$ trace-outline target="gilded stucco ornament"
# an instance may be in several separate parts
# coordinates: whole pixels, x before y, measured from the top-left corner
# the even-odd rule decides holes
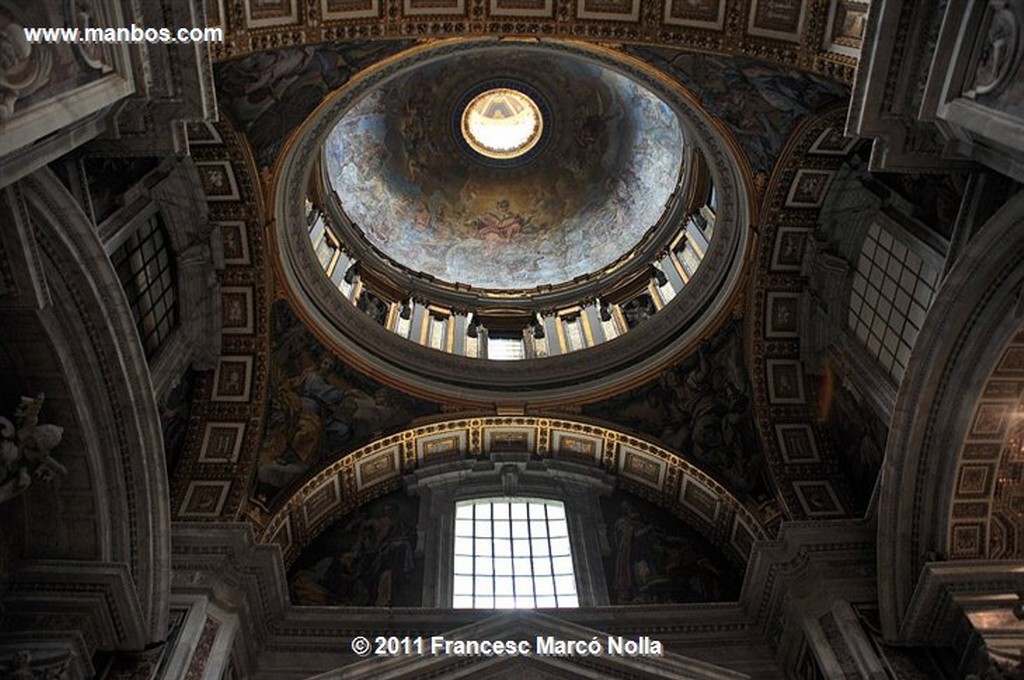
[[[36,398],[22,397],[14,415],[15,423],[0,415],[0,504],[19,495],[29,487],[34,477],[46,482],[52,481],[56,475],[66,476],[67,469],[49,454],[61,442],[64,428],[51,424],[38,424],[38,416],[44,402],[44,395],[40,394]]]

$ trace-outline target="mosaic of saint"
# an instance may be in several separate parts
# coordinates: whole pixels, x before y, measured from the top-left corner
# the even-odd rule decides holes
[[[675,48],[633,45],[625,49],[669,74],[694,93],[707,111],[724,122],[744,151],[755,173],[769,173],[789,135],[802,117],[814,113],[849,96],[846,87],[818,76],[793,69],[787,70],[766,62],[737,57],[720,57],[699,54]]]
[[[741,578],[737,570],[723,559],[706,540],[679,520],[653,504],[622,492],[617,492],[601,501],[611,553],[605,560],[605,570],[611,604],[644,604],[730,601],[738,598]]]
[[[418,502],[400,491],[389,494],[368,503],[331,525],[304,549],[289,572],[289,588],[292,602],[299,605],[392,607],[397,606],[418,606],[422,600],[422,560],[415,557],[418,516]]]
[[[524,289],[564,282],[609,265],[638,243],[663,213],[677,183],[682,160],[683,137],[677,116],[664,101],[629,78],[576,58],[514,51],[452,58],[420,68],[367,94],[343,117],[326,142],[326,172],[345,212],[378,250],[404,266],[446,280],[479,288]],[[455,133],[463,110],[455,110],[459,97],[480,81],[481,64],[500,63],[501,74],[528,82],[549,105],[550,141],[529,163],[518,167],[489,167],[460,148]]]
[[[733,491],[757,500],[770,498],[762,462],[763,456],[753,420],[750,385],[743,361],[742,338],[738,325],[732,324],[700,347],[696,355],[665,371],[656,379],[641,387],[604,402],[584,407],[584,414],[604,419],[656,438],[665,446],[681,454],[715,476]]]
[[[329,93],[341,86],[355,73],[377,61],[411,45],[412,41],[372,41],[319,45],[260,52],[246,57],[216,64],[215,72],[219,104],[227,109],[248,137],[259,166],[272,166],[280,147],[289,136]]]
[[[255,499],[268,506],[280,490],[309,471],[383,434],[406,427],[415,417],[437,413],[437,405],[413,398],[382,385],[347,366],[324,348],[283,302],[279,301],[272,310],[272,343],[265,431],[259,454]]]

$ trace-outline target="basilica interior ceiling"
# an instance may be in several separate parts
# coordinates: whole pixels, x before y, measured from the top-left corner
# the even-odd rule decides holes
[[[545,458],[571,454],[619,477],[623,487],[679,517],[720,559],[741,567],[754,539],[775,534],[782,520],[855,518],[866,510],[880,466],[886,428],[816,348],[807,330],[805,254],[820,240],[819,217],[845,159],[865,159],[869,151],[842,134],[868,3],[776,3],[765,0],[681,2],[322,0],[207,1],[208,23],[225,28],[225,42],[214,46],[212,70],[219,121],[189,124],[187,139],[223,249],[221,352],[212,371],[190,371],[162,401],[175,520],[250,520],[262,540],[279,542],[300,571],[309,558],[303,552],[330,523],[396,489],[402,477],[436,457],[476,456],[511,445]],[[522,157],[489,157],[467,142],[464,112],[474,98],[503,87],[515,88],[535,105],[535,137]],[[954,177],[939,185],[900,175],[886,179],[894,195],[934,192],[921,218],[942,232],[964,186]],[[477,334],[488,332],[496,340],[522,337],[531,352],[522,362],[481,359]],[[100,189],[133,169],[87,165],[97,221],[116,209]],[[692,217],[704,243],[684,253],[682,224]],[[518,105],[492,99],[491,124],[519,113]],[[316,218],[326,236],[311,247],[306,231]],[[299,291],[303,276],[334,297]],[[288,249],[302,250],[306,260],[289,260]],[[422,337],[404,327],[421,323]]]
[[[77,677],[137,666],[227,677],[304,677],[342,663],[342,673],[379,672],[337,645],[371,629],[424,634],[491,630],[500,620],[513,631],[664,635],[672,658],[636,660],[640,672],[722,663],[721,677],[882,677],[882,670],[985,667],[976,657],[950,658],[957,645],[1019,658],[1020,560],[1024,555],[1024,358],[1019,137],[1024,0],[982,3],[724,0],[49,0],[29,4],[0,0],[0,41],[8,46],[0,87],[0,415],[0,508],[0,633],[1,654],[40,668],[53,659],[24,660],[26,631],[68,630]],[[199,24],[197,9],[224,37],[205,48],[22,44],[18,27],[132,20]],[[560,609],[490,617],[467,607]],[[623,659],[605,658],[592,668],[630,676]],[[434,671],[465,672],[453,656]]]
[[[523,447],[541,457],[575,456],[616,474],[623,488],[685,520],[675,534],[721,563],[687,593],[664,593],[664,601],[715,600],[733,591],[752,540],[774,533],[783,519],[851,517],[863,511],[879,468],[878,426],[843,386],[830,386],[827,366],[810,375],[800,357],[801,258],[839,162],[858,149],[841,132],[862,8],[857,3],[802,5],[794,14],[765,3],[566,3],[459,2],[430,8],[392,2],[300,4],[286,1],[211,7],[230,33],[214,65],[221,121],[189,126],[189,143],[224,243],[222,355],[214,372],[194,375],[165,414],[177,436],[172,501],[175,518],[192,521],[248,518],[264,540],[280,543],[292,572],[294,600],[311,604],[366,604],[367,592],[337,590],[315,566],[346,537],[342,528],[399,508],[405,522],[416,524],[415,510],[393,495],[403,476],[430,461]],[[322,162],[307,180],[316,201],[331,200],[383,262],[416,276],[472,289],[498,289],[506,299],[527,300],[531,290],[578,280],[620,258],[644,238],[701,171],[705,192],[717,177],[678,111],[685,108],[703,116],[737,170],[745,215],[757,233],[742,244],[742,280],[700,330],[651,368],[638,367],[620,387],[511,406],[498,387],[489,400],[455,398],[404,384],[392,374],[337,345],[291,291],[266,224],[281,194],[276,186],[302,132],[340,91],[354,92],[337,118],[315,124],[323,144]],[[524,162],[497,163],[468,149],[459,135],[459,113],[473,95],[509,82],[534,95],[545,127],[537,147]],[[508,25],[552,44],[493,44],[445,57],[444,40]],[[617,61],[557,49],[562,38],[604,41]],[[398,72],[389,66],[435,43],[438,49]],[[595,348],[568,355],[582,366]],[[529,372],[544,372],[546,359],[530,362]]]

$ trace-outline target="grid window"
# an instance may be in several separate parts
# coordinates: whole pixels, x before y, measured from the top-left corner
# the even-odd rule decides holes
[[[905,372],[910,352],[922,325],[926,311],[934,296],[938,281],[938,272],[897,238],[873,223],[867,235],[854,277],[848,319],[849,326],[858,338],[878,360],[893,379],[900,383]]]
[[[563,317],[562,321],[564,325],[567,348],[570,352],[582,349],[586,347],[582,325],[581,317],[577,315],[573,317]]]
[[[615,338],[621,333],[613,315],[609,315],[609,319],[600,321],[607,341]]]
[[[432,348],[438,350],[444,350],[447,332],[448,322],[448,317],[440,317],[434,314],[429,314],[428,319],[428,332],[427,345]]]
[[[339,248],[336,243],[337,241],[327,228],[325,220],[322,214],[317,214],[310,227],[310,239],[319,262],[330,277],[333,272],[335,263],[338,259]]]
[[[178,309],[171,255],[165,229],[160,214],[156,212],[139,228],[110,256],[127,298],[147,358],[153,357],[178,323]]]
[[[465,344],[465,356],[476,358],[479,356],[479,341],[478,337],[471,337],[466,335],[464,340]]]
[[[487,339],[487,358],[493,360],[517,360],[525,358],[525,349],[523,340],[521,336],[513,337],[490,334]]]
[[[484,499],[461,502],[456,505],[453,574],[453,607],[459,608],[489,609],[579,607],[564,505],[558,501],[511,499]]]
[[[686,235],[674,249],[681,270],[679,273],[684,282],[688,282],[698,268],[707,250],[710,233],[706,236],[695,220],[689,220],[685,229]],[[702,217],[702,221],[706,224],[712,224]]]

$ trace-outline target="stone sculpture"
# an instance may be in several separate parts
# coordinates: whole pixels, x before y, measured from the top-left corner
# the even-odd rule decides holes
[[[39,414],[45,399],[43,393],[34,398],[22,396],[14,415],[14,422],[0,415],[0,504],[22,494],[35,478],[49,483],[58,475],[67,475],[67,469],[49,454],[61,441],[64,428],[51,424],[38,424]]]

